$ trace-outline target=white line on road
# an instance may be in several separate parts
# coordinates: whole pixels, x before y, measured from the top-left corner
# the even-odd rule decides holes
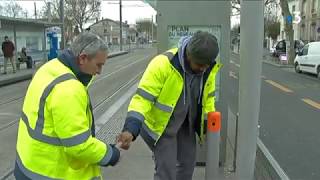
[[[280,178],[282,180],[290,180],[286,173],[285,172],[281,167],[279,164],[274,158],[267,148],[261,140],[262,139],[258,138],[257,143],[258,147],[262,152],[267,159],[270,163],[273,168],[276,172]]]
[[[235,74],[235,72],[231,71],[229,72],[229,76],[235,78],[233,79],[238,79],[238,78]]]
[[[240,65],[236,63],[232,60],[231,59],[230,63],[235,65],[236,66],[240,68]]]
[[[113,116],[132,95],[136,92],[137,87],[137,83],[133,85],[127,92],[122,95],[120,99],[119,99],[113,104],[97,119],[96,124],[96,128],[98,132],[106,122],[107,123]]]
[[[135,61],[126,65],[127,66],[124,66],[117,70],[105,75],[100,76],[100,78],[95,80],[92,84],[95,84],[99,82],[108,77],[109,77],[114,74],[122,70],[127,68],[136,63],[138,63],[142,61],[146,61],[144,60],[149,59],[153,56],[149,56],[146,58],[144,58],[137,61]]]
[[[9,116],[18,117],[19,119],[20,115],[20,114],[6,113],[0,113],[0,116]]]

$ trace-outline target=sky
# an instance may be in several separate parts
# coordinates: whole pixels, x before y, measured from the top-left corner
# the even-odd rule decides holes
[[[151,19],[152,15],[155,20],[156,11],[151,7],[147,4],[142,1],[136,0],[122,0],[122,6],[123,4],[122,12],[122,16],[123,22],[128,21],[129,24],[135,24],[136,20],[139,19],[144,19],[146,18]],[[114,20],[119,20],[119,0],[102,0],[101,11],[101,17],[106,18],[108,18]],[[44,0],[14,0],[19,4],[23,7],[23,8],[28,10],[29,14],[34,14],[34,2],[36,2],[37,9],[41,9],[44,5]],[[4,0],[0,0],[0,4],[4,4],[9,2],[11,1]]]
[[[152,8],[152,7],[145,3],[141,0],[122,0],[123,7],[122,12],[122,16],[123,22],[128,21],[129,24],[135,24],[136,20],[139,19],[144,19],[146,18],[151,19],[152,16],[155,22],[156,11]],[[101,17],[119,21],[119,0],[102,0],[101,11]],[[29,14],[34,14],[34,2],[36,2],[37,9],[41,9],[44,5],[44,0],[15,0],[15,1],[20,4],[23,8],[28,10]],[[235,25],[240,23],[240,16],[235,16],[231,17],[231,28]],[[0,4],[4,4],[11,1],[7,0],[0,0]],[[90,25],[90,23],[85,25],[85,28]]]

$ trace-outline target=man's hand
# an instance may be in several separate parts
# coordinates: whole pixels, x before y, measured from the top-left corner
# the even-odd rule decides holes
[[[124,132],[123,132],[118,135],[116,140],[117,142],[116,141],[117,146],[125,150],[128,150],[133,139],[133,135],[130,132],[126,131]]]

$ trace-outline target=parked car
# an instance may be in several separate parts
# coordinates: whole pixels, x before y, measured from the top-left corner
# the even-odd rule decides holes
[[[286,41],[284,40],[279,41],[276,45],[275,48],[275,49],[273,53],[274,58],[275,57],[279,57],[282,54],[286,54]],[[299,50],[300,52],[304,45],[304,43],[300,40],[295,40],[295,42],[294,46],[296,54],[298,54]]]
[[[320,42],[311,42],[304,46],[302,50],[299,52],[294,61],[295,66],[295,70],[297,73],[306,72],[314,74],[316,74],[319,79],[320,77]]]

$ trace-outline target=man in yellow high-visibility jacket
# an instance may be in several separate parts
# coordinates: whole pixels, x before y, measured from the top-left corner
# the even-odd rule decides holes
[[[94,34],[85,32],[79,35],[72,44],[70,49],[64,50],[59,57],[48,62],[39,69],[34,76],[29,86],[25,97],[18,129],[17,146],[17,154],[14,173],[17,180],[34,179],[34,180],[49,179],[64,179],[79,180],[102,179],[100,170],[100,166],[115,165],[119,159],[120,153],[118,149],[113,145],[109,145],[95,138],[95,133],[93,112],[88,93],[88,86],[91,81],[93,76],[100,73],[107,58],[107,46],[104,41]]]
[[[219,51],[217,39],[212,35],[207,32],[198,31],[191,37],[181,40],[179,48],[175,48],[157,56],[150,62],[139,84],[137,92],[133,97],[129,105],[127,118],[122,132],[118,137],[118,142],[122,143],[122,148],[128,149],[132,140],[133,140],[140,134],[146,143],[154,153],[155,161],[155,169],[154,180],[191,180],[193,173],[195,164],[196,138],[196,131],[199,136],[202,143],[205,134],[207,113],[215,111],[215,77],[221,65],[216,59],[218,55]]]

